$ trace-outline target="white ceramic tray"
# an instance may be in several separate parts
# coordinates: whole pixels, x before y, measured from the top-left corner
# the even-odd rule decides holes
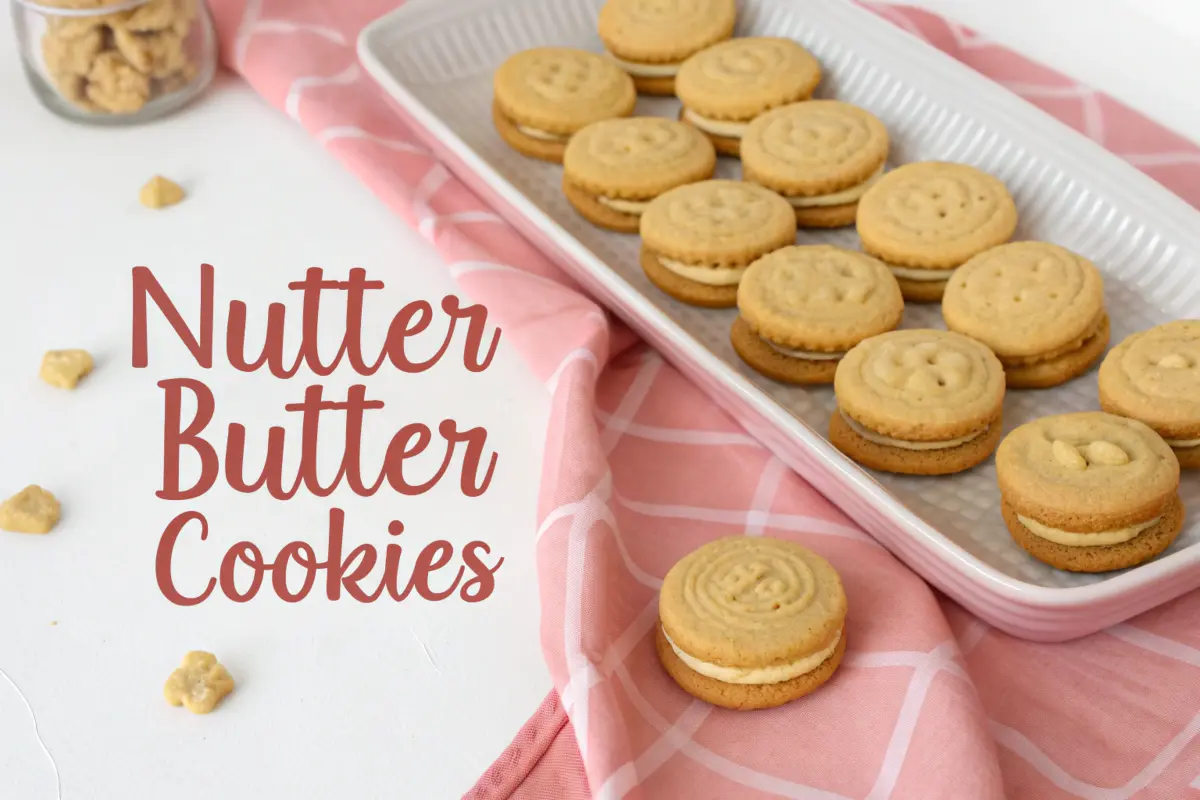
[[[506,57],[522,49],[551,44],[602,50],[593,28],[601,0],[415,0],[365,29],[359,41],[359,57],[417,131],[458,176],[675,363],[763,443],[926,579],[994,625],[1023,638],[1058,641],[1101,630],[1200,585],[1200,478],[1185,473],[1182,491],[1192,517],[1168,553],[1147,565],[1099,577],[1059,572],[1032,559],[1012,542],[1001,519],[992,462],[953,478],[906,478],[865,471],[836,451],[823,437],[834,402],[831,390],[786,387],[755,374],[736,358],[727,340],[734,311],[703,311],[671,300],[648,284],[637,263],[638,237],[604,232],[581,220],[560,192],[560,167],[521,157],[504,145],[490,125],[491,73]],[[1053,240],[1092,259],[1105,274],[1114,343],[1132,332],[1176,318],[1200,316],[1200,214],[1152,180],[1026,102],[925,44],[844,0],[742,0],[738,35],[784,35],[798,40],[821,60],[827,73],[818,94],[863,106],[882,118],[894,138],[893,163],[935,159],[970,163],[1003,178],[1015,197],[1023,219],[1016,238]],[[1006,400],[1005,425],[1009,428],[1038,416],[1097,407],[1095,370],[1063,387],[1045,391],[1012,391]],[[908,305],[904,327],[943,327],[938,306]],[[853,230],[825,234],[800,232],[800,241],[858,247]],[[638,112],[675,116],[677,100],[641,100]],[[739,162],[722,158],[721,175],[738,177]]]

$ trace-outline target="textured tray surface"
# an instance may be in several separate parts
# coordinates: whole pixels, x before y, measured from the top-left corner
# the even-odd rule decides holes
[[[886,122],[893,139],[892,164],[933,159],[967,162],[1003,178],[1016,199],[1022,219],[1016,238],[1051,240],[1091,258],[1104,273],[1114,344],[1132,332],[1178,318],[1200,316],[1200,267],[1197,235],[1177,224],[1165,223],[1121,191],[1122,172],[1097,176],[1040,151],[1017,125],[973,99],[908,73],[876,48],[855,49],[856,35],[841,15],[820,13],[832,0],[805,2],[743,1],[738,34],[787,36],[798,40],[820,59],[827,74],[818,93],[866,107]],[[593,23],[602,0],[518,0],[504,3],[476,2],[470,14],[433,11],[422,19],[425,24],[393,29],[374,53],[408,90],[492,168],[678,325],[766,395],[823,436],[834,404],[832,389],[792,388],[775,383],[744,367],[729,345],[728,330],[737,312],[700,310],[671,300],[648,283],[638,265],[638,238],[600,231],[577,216],[560,193],[561,168],[521,157],[503,143],[490,125],[491,73],[507,56],[522,49],[551,43],[601,51]],[[991,461],[966,474],[939,478],[909,478],[875,473],[871,475],[923,520],[981,562],[1018,581],[1044,587],[1072,587],[1106,581],[1114,576],[1075,576],[1040,564],[1013,543],[1001,521],[994,466]],[[1098,408],[1095,370],[1056,390],[1010,392],[1005,405],[1006,430],[1039,416]],[[907,305],[903,327],[944,327],[938,305]],[[857,236],[851,231],[800,234],[799,243],[828,243],[858,249]],[[1200,541],[1200,513],[1194,513],[1166,557]],[[676,116],[678,101],[641,99],[637,113]],[[1182,495],[1190,509],[1200,509],[1200,481],[1185,473]],[[740,163],[722,158],[719,176],[740,178]]]

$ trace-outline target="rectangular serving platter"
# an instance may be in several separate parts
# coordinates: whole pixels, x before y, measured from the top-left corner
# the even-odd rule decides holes
[[[602,0],[414,0],[362,31],[359,58],[413,128],[454,173],[597,298],[639,332],[767,447],[924,578],[992,625],[1026,640],[1063,641],[1104,629],[1200,585],[1200,479],[1185,472],[1181,492],[1191,514],[1179,539],[1164,556],[1136,568],[1094,577],[1057,571],[1034,560],[1012,542],[1001,518],[992,461],[957,477],[915,478],[868,472],[841,455],[822,437],[835,404],[831,389],[783,386],[748,370],[733,353],[727,335],[736,312],[703,310],[674,301],[649,285],[638,264],[639,238],[595,229],[572,210],[560,191],[561,168],[521,157],[503,143],[490,124],[491,74],[510,54],[535,46],[560,45],[602,51],[594,25]],[[867,108],[883,120],[893,137],[892,164],[934,159],[970,163],[1005,180],[1022,214],[1016,238],[1057,242],[1092,259],[1104,273],[1114,343],[1131,333],[1177,318],[1200,318],[1200,215],[1178,197],[1086,138],[918,39],[844,0],[741,0],[738,34],[795,38],[821,60],[826,74],[818,93]],[[1005,429],[1050,414],[1098,408],[1095,371],[1054,390],[1009,392],[1005,409]],[[908,305],[903,327],[943,327],[938,305]],[[853,229],[826,233],[801,231],[799,241],[859,248]],[[676,116],[677,100],[642,98],[637,113]],[[720,177],[740,178],[739,162],[721,158]]]

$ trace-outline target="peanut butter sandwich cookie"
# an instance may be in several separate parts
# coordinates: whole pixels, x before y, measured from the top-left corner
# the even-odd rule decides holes
[[[636,117],[597,122],[583,129],[572,138],[565,151],[563,189],[568,200],[582,216],[598,226],[625,233],[638,233],[641,215],[650,201],[670,189],[711,178],[716,167],[716,155],[712,143],[696,129],[676,121],[654,117]]]
[[[1004,365],[1008,388],[1041,388],[1059,385],[1087,371],[1102,356],[1109,340],[1110,326],[1104,303],[1103,277],[1091,262],[1057,245],[1041,242],[1016,242],[995,247],[973,258],[957,270],[946,288],[941,306],[947,328],[971,337],[989,346]]]
[[[756,184],[725,180],[711,180],[672,189],[650,202],[641,218],[640,231],[642,239],[641,264],[649,280],[664,292],[685,303],[710,308],[734,307],[737,302],[737,286],[749,265],[758,258],[795,242],[796,220],[792,208],[782,197]]]
[[[962,472],[986,460],[1002,437],[1001,419],[1005,385],[1003,368],[994,354],[980,342],[952,332],[922,329],[893,331],[866,340],[850,350],[837,367],[834,384],[837,405],[830,422],[829,441],[854,461],[870,468],[889,472],[919,475],[938,475]]]
[[[1181,320],[1131,335],[1114,348],[1104,360],[1099,371],[1099,395],[1101,407],[1106,411],[1143,422],[1165,439],[1184,468],[1200,468],[1200,320]]]
[[[808,694],[828,681],[841,662],[846,646],[845,624],[847,602],[840,576],[824,558],[795,543],[764,537],[729,537],[710,542],[682,559],[667,572],[660,594],[656,643],[659,659],[672,679],[690,695],[714,705],[740,710],[776,707]]]
[[[1134,566],[1157,556],[1171,544],[1182,528],[1184,510],[1179,495],[1180,465],[1170,446],[1146,424],[1098,411],[1046,417],[1016,428],[1002,442],[995,457],[1003,518],[1014,540],[1033,557],[1056,568],[1076,572],[1104,572]]]
[[[603,119],[627,117],[634,111],[637,95],[632,79],[609,59],[586,51],[557,47],[545,47],[520,52],[508,59],[494,74],[493,124],[505,142],[524,155],[552,162],[561,162],[566,145],[571,135],[590,124]]]
[[[889,150],[889,138],[886,128],[874,115],[860,108],[834,100],[812,100],[782,107],[759,116],[749,124],[742,139],[741,152],[744,179],[760,184],[784,196],[795,207],[799,227],[830,228],[854,224],[859,200],[882,174]]]
[[[897,328],[905,305],[897,282],[884,263],[864,254],[826,245],[785,247],[750,264],[737,289],[738,315],[731,330],[731,342],[739,357],[758,372],[779,381],[796,384],[832,383],[837,366],[846,351],[865,339]]]
[[[1003,183],[993,176],[966,165],[944,162],[923,162],[903,165],[880,178],[858,202],[857,228],[864,250],[891,265],[907,301],[935,302],[941,299],[952,272],[977,254],[1008,241],[1015,231],[1018,216],[1014,202]]]
[[[632,77],[638,91],[650,95],[674,95],[675,79],[683,61],[696,53],[733,35],[736,18],[736,0],[608,0],[600,11],[598,33],[613,60]]]
[[[676,93],[682,102],[681,118],[711,137],[719,153],[737,156],[749,122],[766,111],[811,97],[822,76],[820,64],[808,51],[790,39],[761,37],[732,39],[704,50],[684,61],[676,77]]]

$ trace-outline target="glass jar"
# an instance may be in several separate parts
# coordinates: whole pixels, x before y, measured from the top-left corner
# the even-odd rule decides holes
[[[51,110],[69,119],[104,124],[127,124],[151,120],[178,109],[200,94],[213,78],[217,64],[217,47],[213,21],[204,0],[11,0],[15,28],[25,71],[38,98]]]

